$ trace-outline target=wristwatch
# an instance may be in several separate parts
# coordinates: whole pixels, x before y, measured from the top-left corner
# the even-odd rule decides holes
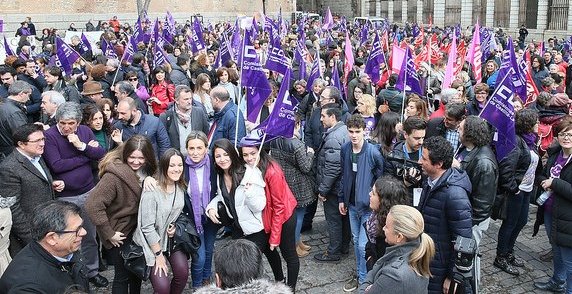
[[[156,257],[157,256],[158,256],[162,254],[162,251],[160,250],[154,253]]]

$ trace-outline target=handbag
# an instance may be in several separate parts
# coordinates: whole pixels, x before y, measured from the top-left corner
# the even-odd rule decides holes
[[[229,215],[225,204],[223,201],[219,201],[217,204],[217,213],[219,217],[219,220],[223,226],[230,226],[233,224],[233,220]]]
[[[193,256],[197,254],[197,252],[201,245],[201,240],[197,233],[194,225],[194,221],[189,218],[188,214],[182,211],[175,222],[175,233],[173,237],[173,242],[174,250],[180,250],[188,255]]]
[[[507,208],[508,204],[507,204],[509,195],[504,194],[498,194],[500,195],[496,195],[494,201],[492,209],[491,218],[494,220],[505,220],[507,216]]]
[[[147,281],[149,279],[151,271],[151,267],[147,266],[142,246],[140,246],[133,242],[133,240],[131,240],[124,245],[120,250],[120,254],[124,261],[124,267],[143,281]]]

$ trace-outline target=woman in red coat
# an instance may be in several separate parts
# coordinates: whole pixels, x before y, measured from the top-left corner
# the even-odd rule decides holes
[[[241,140],[240,144],[241,150],[240,154],[247,165],[258,167],[261,171],[265,182],[266,205],[262,213],[263,223],[265,231],[269,236],[269,250],[274,253],[276,247],[280,247],[280,251],[287,265],[287,284],[294,292],[295,290],[300,264],[296,249],[295,235],[296,219],[294,212],[297,202],[285,179],[283,170],[276,161],[269,156],[264,150],[259,150],[259,142],[252,140],[247,136]]]
[[[151,97],[147,100],[147,104],[151,106],[155,116],[158,116],[164,112],[168,107],[169,103],[174,102],[175,89],[174,85],[169,79],[167,72],[164,67],[160,66],[153,69],[152,75],[154,82],[151,86]]]

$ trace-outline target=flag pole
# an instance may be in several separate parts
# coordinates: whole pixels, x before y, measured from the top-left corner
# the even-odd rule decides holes
[[[401,113],[400,122],[403,123],[404,112],[405,106],[406,93],[407,81],[407,64],[406,64],[404,69],[402,65],[402,69],[404,70],[403,91],[402,106]],[[403,62],[407,62],[407,56],[409,55],[407,51],[409,48],[406,50],[405,55]]]

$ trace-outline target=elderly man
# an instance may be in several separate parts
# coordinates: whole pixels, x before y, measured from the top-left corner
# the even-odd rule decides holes
[[[262,260],[262,254],[255,243],[245,239],[231,240],[218,248],[214,255],[214,263],[216,271],[215,276],[215,284],[201,288],[194,292],[197,294],[228,293],[280,293],[284,294],[293,292],[287,286],[282,283],[274,283],[267,280],[263,279],[264,266]]]
[[[100,100],[103,98],[103,94],[104,91],[100,83],[96,81],[89,81],[83,84],[83,90],[81,93],[82,97],[81,99],[81,103],[82,105],[89,104],[95,104]]]
[[[88,126],[80,125],[82,118],[82,112],[79,104],[71,102],[66,102],[57,109],[55,118],[58,123],[45,132],[46,141],[44,158],[54,178],[65,182],[67,186],[60,192],[56,193],[56,197],[60,200],[75,203],[82,208],[82,215],[86,215],[84,209],[84,204],[95,184],[92,169],[92,163],[98,161],[105,155],[105,151],[98,143],[92,131]],[[98,257],[98,245],[96,241],[96,232],[95,227],[88,218],[84,216],[84,227],[87,233],[82,244],[82,251],[89,271],[87,274],[93,284],[99,287],[107,287],[108,281],[98,273],[99,264]]]
[[[172,107],[159,116],[162,123],[163,123],[169,135],[171,146],[181,151],[183,155],[187,155],[187,150],[185,144],[188,134],[194,130],[201,131],[207,134],[209,130],[209,126],[207,116],[202,107],[198,106],[193,106],[193,94],[191,90],[188,86],[180,85],[176,87],[175,94],[175,102]]]
[[[0,199],[11,204],[12,220],[13,224],[10,236],[11,243],[10,248],[11,255],[15,256],[26,244],[32,242],[31,231],[31,223],[30,219],[33,215],[33,211],[36,207],[41,206],[55,198],[54,189],[60,193],[64,187],[64,182],[60,180],[54,181],[42,157],[44,151],[45,139],[42,126],[34,124],[26,124],[16,129],[13,136],[17,150],[13,152],[0,164]]]
[[[25,105],[28,101],[32,92],[31,86],[23,81],[14,81],[7,90],[9,95],[0,106],[0,161],[14,150],[14,146],[12,136],[13,131],[18,127],[27,123],[27,121]]]
[[[209,142],[213,142],[221,138],[229,139],[231,142],[235,143],[241,140],[246,134],[246,129],[243,115],[234,102],[230,101],[230,96],[225,87],[219,86],[213,88],[210,93],[211,103],[215,112],[212,125],[208,133]],[[238,116],[238,126],[237,123],[237,114]]]
[[[8,92],[9,87],[16,81],[19,80],[28,84],[31,90],[31,94],[29,98],[25,104],[25,109],[28,122],[33,122],[39,120],[40,109],[41,99],[41,93],[36,87],[29,83],[24,80],[21,80],[17,74],[15,69],[7,66],[0,66],[0,81],[4,87],[0,87],[0,98],[6,98],[10,95]],[[22,67],[25,72],[25,61]]]
[[[34,211],[32,223],[32,237],[34,241],[29,244],[13,259],[0,280],[0,293],[63,293],[71,289],[75,289],[85,293],[89,292],[89,283],[85,275],[86,269],[81,260],[81,254],[76,253],[80,248],[83,239],[87,233],[83,226],[80,207],[72,203],[57,201],[50,201]]]
[[[42,101],[41,108],[44,115],[45,113],[45,119],[43,124],[44,130],[48,129],[52,126],[56,124],[55,117],[56,111],[59,106],[66,102],[65,97],[60,93],[56,91],[47,91],[42,94]]]
[[[115,128],[122,132],[122,141],[126,141],[134,135],[137,134],[144,135],[150,140],[158,158],[171,146],[170,140],[164,125],[160,122],[159,118],[152,115],[142,113],[138,108],[136,101],[128,97],[119,102],[117,106],[118,119],[115,123]]]

